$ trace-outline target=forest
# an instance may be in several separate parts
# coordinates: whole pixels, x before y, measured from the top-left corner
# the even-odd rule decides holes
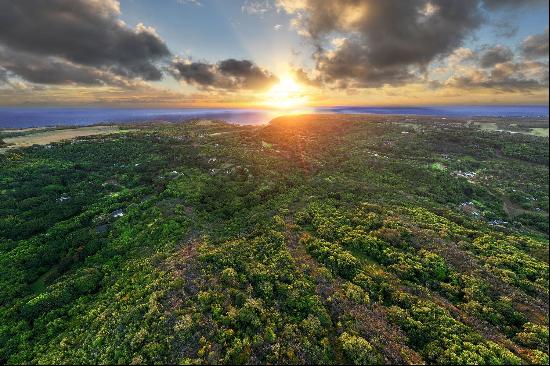
[[[197,120],[181,123],[141,123],[127,130],[8,150],[0,154],[0,364],[549,364],[548,298],[549,292],[549,142],[548,137],[485,129],[480,121],[364,115],[321,115],[283,116],[261,126],[230,125],[221,121]]]

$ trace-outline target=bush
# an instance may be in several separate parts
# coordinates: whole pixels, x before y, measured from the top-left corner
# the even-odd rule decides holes
[[[368,341],[363,338],[359,336],[354,336],[345,332],[340,335],[339,339],[341,343],[343,351],[347,357],[351,360],[353,364],[358,365],[368,365],[379,364],[381,360],[379,355]]]

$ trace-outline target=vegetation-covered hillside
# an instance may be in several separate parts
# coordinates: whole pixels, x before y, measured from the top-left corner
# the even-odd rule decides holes
[[[74,140],[5,151],[0,157],[0,362],[14,364],[37,363],[213,363],[496,364],[548,364],[548,137],[486,130],[473,122],[389,117],[316,115],[279,118],[267,126],[238,126],[209,121],[145,125],[117,134],[81,137]]]

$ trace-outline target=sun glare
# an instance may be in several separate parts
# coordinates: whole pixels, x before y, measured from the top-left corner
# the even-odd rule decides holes
[[[266,94],[266,98],[265,103],[269,106],[277,108],[286,109],[294,108],[304,106],[307,101],[307,97],[304,93],[303,87],[298,84],[290,77],[281,78],[280,82],[271,88]]]

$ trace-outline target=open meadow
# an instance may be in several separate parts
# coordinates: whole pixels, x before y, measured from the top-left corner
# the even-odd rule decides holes
[[[8,129],[0,130],[0,153],[4,152],[8,149],[32,146],[33,145],[46,145],[55,142],[82,137],[116,133],[127,132],[129,129],[122,129],[117,126],[91,126],[89,127],[55,128],[40,128],[18,129]]]

